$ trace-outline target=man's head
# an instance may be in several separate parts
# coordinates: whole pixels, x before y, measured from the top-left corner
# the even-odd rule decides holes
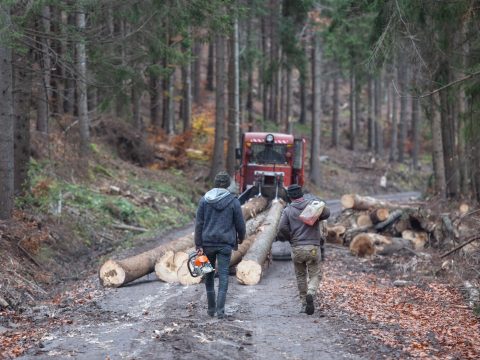
[[[293,200],[303,197],[303,192],[301,186],[300,186],[297,184],[291,184],[287,189],[287,194],[290,199]]]
[[[223,171],[221,171],[215,176],[214,183],[214,187],[217,188],[228,188],[230,185],[230,177],[227,172]]]

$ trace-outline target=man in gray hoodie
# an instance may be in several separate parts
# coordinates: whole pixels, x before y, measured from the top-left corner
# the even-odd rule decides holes
[[[322,242],[319,226],[321,220],[327,219],[330,215],[330,211],[326,206],[323,210],[318,220],[312,225],[305,224],[299,217],[299,216],[308,204],[315,199],[304,197],[302,189],[299,185],[295,184],[287,187],[287,194],[292,202],[283,211],[280,221],[277,239],[281,241],[290,241],[292,248],[292,256],[300,298],[302,305],[301,312],[305,312],[309,315],[314,314],[314,297],[318,288],[320,279],[320,249]]]
[[[230,177],[226,172],[222,171],[217,174],[214,181],[214,188],[208,191],[200,200],[196,215],[195,236],[195,242],[197,253],[206,255],[213,266],[217,263],[216,268],[219,278],[218,295],[215,301],[214,272],[209,273],[205,275],[205,281],[208,305],[208,315],[213,316],[217,313],[217,318],[225,318],[225,313],[224,309],[228,286],[229,266],[232,250],[236,248],[244,239],[246,231],[245,222],[243,217],[239,200],[226,189],[230,186]]]

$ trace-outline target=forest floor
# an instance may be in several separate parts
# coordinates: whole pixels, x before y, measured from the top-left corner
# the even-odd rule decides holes
[[[204,181],[208,173],[208,164],[196,158],[182,159],[183,169],[161,169],[157,166],[141,167],[123,159],[103,139],[96,141],[87,170],[73,169],[73,150],[57,138],[51,154],[41,154],[31,167],[32,194],[22,199],[12,221],[0,223],[0,296],[8,305],[0,304],[0,359],[20,356],[50,358],[73,356],[77,358],[154,358],[162,354],[161,358],[270,358],[274,355],[284,359],[389,358],[422,357],[435,358],[476,358],[480,353],[478,320],[460,293],[462,265],[468,260],[459,255],[445,266],[435,256],[439,251],[431,249],[435,261],[406,257],[374,258],[365,261],[351,256],[345,248],[329,246],[317,305],[318,311],[311,317],[299,313],[292,263],[273,261],[259,285],[251,287],[239,286],[232,276],[227,311],[234,318],[229,321],[212,320],[205,315],[205,293],[202,285],[186,287],[161,283],[152,274],[120,289],[101,289],[96,275],[99,265],[109,256],[120,258],[145,250],[190,231],[197,201],[206,188]],[[419,171],[402,164],[391,165],[368,154],[324,148],[322,188],[306,187],[326,199],[338,199],[343,193],[384,194],[415,190],[426,193],[429,174],[428,165]],[[407,287],[397,288],[392,282],[399,278],[412,281]],[[432,207],[446,206],[431,198]],[[472,227],[480,221],[473,212]],[[125,225],[138,230],[124,230]],[[450,210],[458,205],[450,203]]]

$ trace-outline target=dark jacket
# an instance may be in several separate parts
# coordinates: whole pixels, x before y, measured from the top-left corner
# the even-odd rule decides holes
[[[245,236],[246,230],[245,224],[239,200],[231,194],[228,190],[221,188],[213,188],[204,195],[200,200],[196,215],[195,236],[195,244],[197,248],[202,247],[228,245],[235,249],[237,248],[237,244],[242,242]]]
[[[309,245],[321,245],[321,238],[319,226],[321,220],[327,219],[330,215],[330,211],[326,205],[318,221],[312,226],[305,224],[299,218],[299,216],[312,199],[301,198],[293,201],[284,209],[280,221],[277,239],[283,241],[289,241],[292,246]]]

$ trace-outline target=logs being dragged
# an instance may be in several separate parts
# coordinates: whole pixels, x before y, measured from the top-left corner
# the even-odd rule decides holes
[[[193,234],[191,234],[161,245],[149,251],[121,260],[109,260],[102,265],[99,271],[99,278],[102,285],[106,287],[119,287],[139,278],[154,271],[156,261],[165,254],[168,250],[175,252],[194,246]]]
[[[243,260],[238,264],[236,274],[237,279],[241,284],[250,285],[255,285],[260,281],[263,269],[263,265],[266,260],[272,244],[276,236],[278,224],[284,207],[284,202],[280,200],[272,201],[272,205],[264,222],[262,232],[258,234],[257,238],[243,258]]]
[[[254,218],[257,214],[263,211],[267,206],[268,202],[266,198],[261,196],[259,197],[255,197],[248,200],[242,207],[242,213],[246,222],[248,220],[251,218]]]
[[[160,280],[170,283],[179,283],[183,285],[188,285],[197,284],[201,282],[202,277],[192,277],[188,269],[188,258],[191,253],[195,251],[194,247],[189,248],[189,249],[176,252],[170,251],[166,252],[156,263],[155,268],[155,273]],[[247,238],[239,245],[238,250],[233,252],[230,266],[237,264],[248,249],[255,238],[255,234],[266,216],[266,212],[259,214],[255,217],[247,221],[246,225],[247,231]]]

